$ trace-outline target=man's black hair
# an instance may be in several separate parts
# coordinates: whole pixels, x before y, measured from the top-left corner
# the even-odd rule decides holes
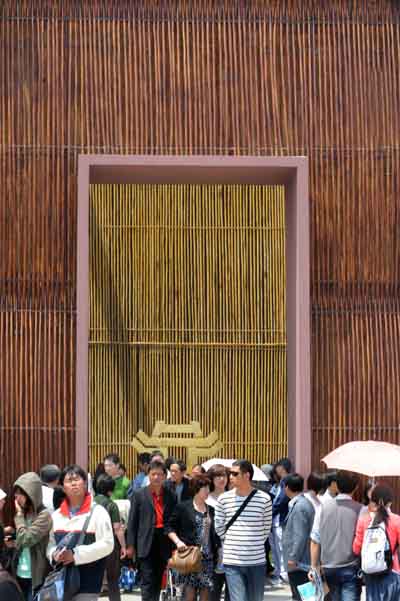
[[[96,494],[107,496],[109,492],[113,493],[115,486],[115,481],[110,475],[104,474],[98,477],[95,484],[95,490]]]
[[[83,469],[83,468],[76,464],[70,464],[63,469],[60,476],[60,485],[63,486],[65,477],[68,475],[75,475],[81,477],[86,483],[87,481],[87,474]]]
[[[252,480],[254,475],[254,470],[252,465],[250,461],[243,459],[241,459],[234,462],[233,462],[232,466],[239,467],[239,469],[242,474],[247,473],[251,474],[250,475],[250,480]]]
[[[286,457],[279,459],[275,465],[275,469],[279,466],[283,467],[289,475],[292,472],[293,468],[292,463],[290,459]]]
[[[119,456],[115,453],[110,453],[104,457],[104,462],[106,461],[110,461],[116,465],[118,465],[119,466],[121,462]]]
[[[173,456],[169,456],[165,459],[165,463],[167,470],[169,470],[171,465],[174,464],[176,464],[178,460]]]
[[[339,470],[337,473],[337,478],[336,480],[339,493],[346,494],[350,494],[359,486],[360,479],[359,475],[354,473],[343,470]]]
[[[152,470],[157,469],[161,469],[166,476],[167,474],[167,469],[164,462],[162,462],[158,460],[153,460],[155,461],[151,461],[149,467],[149,472]]]
[[[291,492],[295,493],[299,493],[303,491],[304,489],[304,479],[301,475],[297,473],[293,473],[286,477],[285,481],[285,485],[288,487]]]
[[[142,464],[149,464],[151,459],[151,457],[150,453],[146,452],[145,452],[138,454],[138,462]]]
[[[187,467],[186,463],[184,461],[180,460],[175,460],[171,463],[170,467],[172,465],[176,465],[178,466],[180,471],[182,472],[186,471]]]
[[[41,479],[42,483],[47,484],[52,483],[59,480],[61,474],[61,470],[57,465],[53,464],[48,464],[41,467],[39,475],[40,479]]]
[[[321,491],[324,491],[326,487],[325,483],[325,479],[323,475],[317,472],[311,472],[307,479],[307,490],[315,492],[317,494],[321,493]]]
[[[328,471],[325,475],[325,485],[327,489],[333,482],[337,482],[337,476],[338,472],[335,470],[330,470],[332,471]]]

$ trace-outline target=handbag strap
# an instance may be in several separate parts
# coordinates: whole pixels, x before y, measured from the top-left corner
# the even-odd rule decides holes
[[[90,520],[92,516],[96,503],[93,502],[92,505],[90,512],[85,521],[78,540],[76,546],[82,545],[84,540],[89,523]]]
[[[257,493],[257,489],[254,489],[246,498],[236,512],[228,522],[225,528],[225,535],[228,530],[238,518],[240,515],[244,510],[248,504],[255,495]]]

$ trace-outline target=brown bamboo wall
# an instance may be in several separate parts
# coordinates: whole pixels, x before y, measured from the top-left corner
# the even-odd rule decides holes
[[[150,435],[157,420],[170,424],[187,424],[198,420],[205,436],[216,431],[223,446],[222,457],[247,457],[258,464],[287,453],[285,202],[283,187],[254,186],[158,185],[92,185],[90,196],[90,343],[89,368],[90,392],[90,463],[92,470],[112,447],[122,456],[129,473],[135,472],[137,454],[130,445],[139,428]],[[187,460],[183,449],[176,449],[178,456]]]
[[[2,483],[7,483],[16,473],[50,459],[63,463],[73,456],[76,294],[76,182],[78,153],[269,154],[306,154],[310,160],[312,331],[313,460],[338,443],[356,437],[376,437],[399,442],[400,224],[400,52],[400,7],[396,1],[378,0],[327,2],[320,0],[254,1],[234,0],[103,2],[3,0],[0,9],[0,338],[1,350],[0,371]]]

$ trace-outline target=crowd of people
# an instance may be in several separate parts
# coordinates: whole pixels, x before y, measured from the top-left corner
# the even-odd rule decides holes
[[[256,483],[253,465],[247,460],[236,460],[229,468],[216,463],[206,472],[201,465],[194,466],[188,474],[184,461],[171,457],[165,459],[160,451],[139,454],[139,472],[131,482],[117,454],[108,454],[91,477],[78,465],[69,465],[61,470],[56,465],[46,465],[39,471],[22,474],[13,485],[15,512],[11,523],[0,525],[0,598],[9,601],[32,601],[41,590],[49,573],[58,568],[75,566],[79,573],[79,582],[71,597],[75,601],[96,601],[105,585],[110,601],[120,601],[119,579],[122,562],[134,562],[139,570],[141,595],[144,601],[159,601],[165,570],[171,570],[175,587],[185,601],[263,601],[266,583],[273,587],[289,584],[294,598],[300,600],[302,586],[326,581],[325,598],[334,601],[359,601],[364,582],[368,601],[394,601],[400,599],[400,517],[392,512],[393,492],[384,482],[370,482],[365,490],[364,504],[356,500],[360,487],[360,476],[346,471],[310,474],[305,483],[303,477],[294,471],[290,459],[282,458],[274,465],[261,466],[267,479]],[[6,500],[6,493],[0,489],[0,513]]]

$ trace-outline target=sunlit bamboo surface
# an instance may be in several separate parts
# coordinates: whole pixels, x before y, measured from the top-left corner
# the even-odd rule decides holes
[[[224,444],[224,457],[248,457],[257,462],[274,459],[287,449],[285,274],[285,234],[284,189],[280,187],[255,186],[159,185],[92,185],[90,197],[90,426],[91,465],[95,465],[111,447],[117,450],[132,472],[136,454],[128,446],[139,428],[150,434],[157,420],[184,424],[198,419],[205,435],[216,430]],[[177,453],[186,458],[183,450],[176,449]]]

